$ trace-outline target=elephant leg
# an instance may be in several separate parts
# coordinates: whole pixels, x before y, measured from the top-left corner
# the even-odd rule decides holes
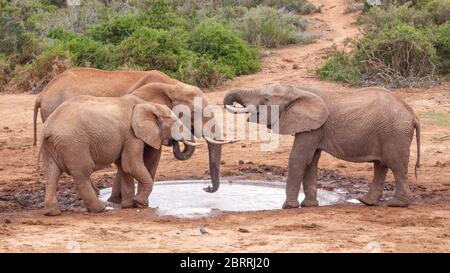
[[[124,208],[131,208],[135,207],[134,199],[135,193],[135,189],[134,178],[129,174],[123,171],[123,170],[121,165],[119,161],[116,165],[118,170],[117,177],[121,177],[120,184],[119,184],[121,188],[120,194],[121,198],[121,207]]]
[[[144,156],[144,142],[138,139],[131,139],[125,143],[122,154],[121,163],[124,172],[129,174],[138,180],[138,190],[136,196],[134,197],[134,201],[138,207],[148,207],[148,198],[153,188],[153,179],[146,167],[143,160]]]
[[[110,196],[107,201],[113,203],[117,204],[121,204],[122,200],[121,189],[121,179],[122,179],[118,171],[115,176],[114,181],[112,187],[112,191]]]
[[[374,161],[374,176],[372,181],[369,186],[369,190],[367,194],[359,198],[358,199],[358,200],[366,205],[371,206],[378,205],[379,200],[382,196],[383,191],[387,172],[388,168],[378,161]]]
[[[393,172],[395,180],[395,188],[394,197],[388,202],[388,206],[393,207],[408,207],[410,203],[410,199],[409,188],[407,179],[407,165],[405,164],[406,166],[403,166],[399,168],[390,168]]]
[[[282,207],[283,209],[296,208],[300,206],[298,199],[300,188],[305,172],[306,167],[311,163],[320,140],[320,131],[314,131],[296,134],[292,150],[290,154],[288,168],[288,174],[286,186],[286,199]]]
[[[314,207],[319,205],[317,198],[317,168],[319,159],[321,154],[321,150],[316,150],[316,151],[310,164],[307,166],[303,181],[303,186],[305,197],[301,204],[302,207]]]
[[[103,212],[106,206],[106,203],[99,200],[92,186],[89,173],[75,173],[71,172],[78,189],[78,193],[84,202],[86,207],[87,207],[88,211],[93,212]]]
[[[58,166],[54,160],[44,151],[44,158],[45,172],[44,176],[46,181],[45,200],[45,216],[56,216],[62,214],[58,206],[58,203],[56,195],[57,186],[57,182],[62,173],[61,169]]]
[[[144,163],[153,180],[155,180],[156,173],[159,162],[161,157],[162,149],[158,150],[151,147],[147,145],[145,145],[144,152]]]

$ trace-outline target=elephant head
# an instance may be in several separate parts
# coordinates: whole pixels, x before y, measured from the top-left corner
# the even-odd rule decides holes
[[[191,120],[182,119],[185,124],[196,137],[202,137],[208,142],[209,160],[209,167],[212,181],[212,185],[203,190],[211,193],[218,190],[220,183],[220,164],[222,145],[232,141],[223,141],[216,137],[221,135],[219,127],[213,114],[206,116],[203,115],[203,110],[209,105],[201,90],[197,87],[181,83],[177,84],[155,83],[149,83],[135,90],[132,94],[144,100],[165,105],[173,110],[176,108],[185,108],[190,114]],[[184,160],[189,159],[196,147],[186,145],[183,151],[180,150],[178,141],[172,141],[174,154],[177,159]],[[211,130],[204,130],[200,131],[195,129],[200,121],[202,128],[206,126],[213,129],[211,134]],[[202,114],[200,118],[195,118],[199,111]]]
[[[317,129],[323,125],[327,119],[329,114],[328,108],[320,96],[311,91],[304,90],[287,85],[275,84],[271,84],[252,90],[237,90],[229,91],[225,96],[223,102],[225,108],[229,111],[235,113],[250,113],[249,120],[256,120],[260,123],[264,123],[269,128],[278,128],[280,134],[288,134],[290,135],[298,133]],[[259,116],[259,110],[261,105],[267,106],[268,119]],[[276,116],[270,116],[271,110],[273,106],[277,106],[279,110]],[[235,107],[234,103],[239,104],[244,107]],[[252,119],[255,114],[257,119]]]
[[[182,123],[167,106],[153,103],[142,103],[134,106],[131,123],[131,127],[136,137],[142,140],[147,144],[156,149],[160,149],[162,145],[168,145],[172,139],[172,127],[185,127]],[[188,147],[194,147],[200,145],[197,143],[191,142],[192,136],[185,138],[180,134],[177,140],[183,142]],[[187,131],[187,128],[183,129]]]

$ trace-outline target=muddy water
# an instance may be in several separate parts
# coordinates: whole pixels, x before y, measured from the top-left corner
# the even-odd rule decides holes
[[[156,208],[159,215],[167,215],[181,217],[192,218],[206,216],[223,211],[250,211],[271,210],[280,209],[285,198],[285,183],[277,182],[251,181],[222,181],[220,188],[216,193],[207,193],[202,189],[210,184],[208,180],[192,180],[190,181],[167,181],[155,183],[154,187],[149,199],[150,207]],[[329,205],[344,201],[344,197],[341,193],[319,189],[318,192],[319,205]],[[101,191],[100,198],[105,201],[109,196],[112,188],[108,188]],[[304,198],[303,193],[300,193],[299,201]]]

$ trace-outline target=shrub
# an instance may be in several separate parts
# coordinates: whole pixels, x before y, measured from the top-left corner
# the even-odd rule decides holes
[[[428,33],[419,30],[410,25],[404,24],[400,24],[386,29],[379,34],[368,34],[359,46],[360,59],[364,60],[363,64],[367,73],[375,77],[388,77],[384,80],[394,80],[390,78],[418,78],[432,75],[434,74],[437,61],[435,48],[433,46],[433,42]]]
[[[440,60],[439,71],[444,74],[450,74],[450,22],[448,22],[439,26],[434,30],[435,34],[435,45],[437,53],[438,59]]]
[[[181,66],[179,72],[179,79],[185,82],[201,87],[208,87],[218,85],[222,83],[226,76],[232,74],[228,71],[224,71],[228,68],[221,66],[206,58],[201,57],[197,57],[188,61]]]
[[[182,37],[175,32],[171,32],[164,30],[160,30],[142,27],[121,43],[122,59],[123,63],[131,63],[136,65],[145,70],[152,69],[162,70],[172,75],[177,71],[183,59],[187,59],[188,52],[183,48],[184,42]]]
[[[100,42],[117,44],[129,36],[141,26],[141,21],[139,17],[135,15],[127,15],[121,16],[112,17],[94,26],[87,31],[87,34],[95,40]]]
[[[69,31],[58,28],[56,28],[49,33],[50,38],[57,39],[55,42],[55,46],[64,48],[66,51],[70,52],[73,65],[78,66],[85,66],[106,69],[116,69],[119,65],[119,61],[117,49],[116,47],[110,44],[103,44],[97,41],[95,41],[85,36],[81,36]]]
[[[70,53],[60,46],[54,46],[47,49],[30,64],[17,67],[14,73],[13,84],[16,89],[27,91],[39,92],[55,77],[66,70],[71,66],[71,57]]]
[[[287,13],[281,10],[277,10],[270,7],[260,6],[255,8],[250,9],[247,14],[243,17],[243,21],[239,27],[243,37],[249,42],[256,45],[271,48],[293,43],[300,41],[300,37],[299,32],[305,29],[306,25],[306,21],[301,19],[290,13]]]
[[[291,11],[296,13],[305,15],[306,14],[310,14],[315,12],[319,10],[319,8],[315,6],[307,0],[223,0],[222,3],[224,6],[231,5],[235,6],[242,5],[250,8],[260,6],[266,6],[273,7],[279,9],[286,9],[287,11]]]
[[[349,83],[352,85],[358,85],[360,81],[360,69],[355,58],[348,53],[347,53],[334,49],[332,53],[325,63],[317,72],[321,80],[337,81]]]
[[[450,20],[450,0],[433,0],[428,2],[425,6],[425,10],[428,14],[428,16],[434,23],[439,25],[444,23]]]
[[[247,74],[255,72],[260,69],[259,55],[257,49],[250,46],[235,33],[230,29],[212,20],[205,20],[198,25],[191,33],[189,39],[189,49],[199,54],[214,61],[215,63],[230,67],[225,70],[229,71],[226,78],[231,78],[235,75]]]
[[[8,82],[10,81],[12,69],[8,58],[5,54],[1,54],[0,52],[0,91],[4,91]]]

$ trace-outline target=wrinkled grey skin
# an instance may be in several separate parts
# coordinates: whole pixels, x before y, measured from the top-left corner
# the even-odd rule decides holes
[[[224,98],[224,105],[232,106],[235,101],[243,106],[276,105],[280,107],[278,124],[275,123],[276,119],[272,118],[267,127],[279,126],[279,133],[296,135],[289,159],[288,174],[286,189],[286,199],[282,208],[294,208],[299,207],[298,197],[301,183],[303,183],[305,198],[301,204],[302,207],[318,206],[317,195],[317,166],[322,150],[340,159],[352,162],[374,162],[374,177],[368,193],[358,199],[366,205],[377,205],[382,196],[387,170],[391,169],[395,178],[395,193],[393,199],[387,205],[406,208],[410,203],[409,188],[407,178],[408,165],[410,153],[410,147],[415,129],[418,154],[415,171],[419,168],[420,148],[420,126],[419,121],[410,106],[387,90],[379,88],[368,88],[346,92],[328,92],[304,88],[296,88],[288,85],[272,84],[253,90],[239,90],[229,91]]]
[[[183,104],[189,106],[193,112],[193,102],[195,97],[201,97],[206,108],[207,102],[202,91],[197,87],[183,83],[168,76],[162,72],[154,70],[148,71],[107,71],[90,68],[74,68],[59,75],[51,81],[41,93],[35,101],[34,114],[34,137],[36,140],[36,124],[39,109],[43,123],[64,101],[80,95],[88,95],[100,97],[119,97],[137,91],[140,98],[150,102],[154,102],[166,105],[171,109],[174,105]],[[214,192],[218,190],[220,183],[220,163],[222,146],[208,143],[209,166],[212,186],[207,188],[207,192]],[[154,180],[161,155],[161,150],[156,150],[146,147],[144,153],[144,161]],[[190,158],[194,152],[195,147],[188,146],[181,150],[177,141],[172,141],[168,144],[173,144],[173,152],[175,157],[180,160],[186,160]],[[121,177],[119,173],[115,178],[112,193],[108,201],[115,203],[121,203]],[[166,84],[177,87],[177,92],[172,92],[170,97],[162,88],[156,88],[157,83]],[[203,121],[208,122],[209,118]]]
[[[166,145],[172,140],[171,128],[177,121],[180,126],[182,123],[167,106],[146,102],[133,95],[129,94],[118,98],[96,97],[84,95],[68,100],[52,113],[43,125],[38,160],[42,154],[45,169],[46,189],[45,203],[46,215],[60,215],[56,197],[56,184],[63,171],[72,175],[79,194],[89,211],[96,212],[104,211],[105,203],[98,199],[91,185],[90,176],[92,172],[102,169],[113,163],[117,166],[119,174],[124,178],[122,185],[122,207],[148,207],[148,198],[153,186],[153,179],[144,163],[144,147],[160,151],[162,143]],[[138,193],[134,197],[134,186],[133,177],[139,181]]]

